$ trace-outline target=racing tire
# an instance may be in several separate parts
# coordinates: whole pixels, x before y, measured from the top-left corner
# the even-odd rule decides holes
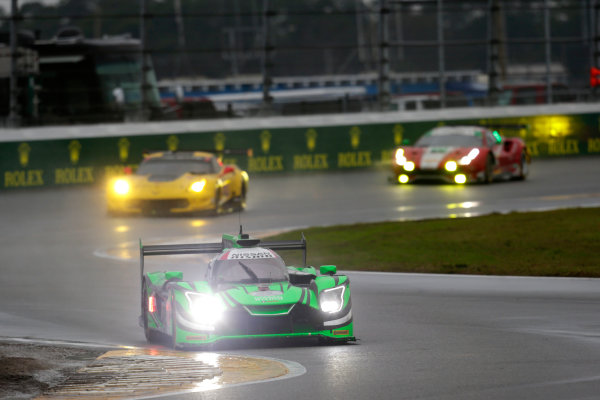
[[[223,207],[221,203],[221,194],[220,190],[217,190],[214,199],[215,207],[212,211],[212,215],[216,216],[222,213],[223,211]]]
[[[527,177],[529,173],[529,168],[526,155],[522,153],[519,168],[519,175],[515,178],[518,180],[525,180]]]
[[[241,192],[239,196],[238,196],[234,199],[235,207],[235,211],[242,211],[246,208],[247,202],[246,204],[247,189],[246,185],[242,184],[241,188]]]
[[[493,161],[492,157],[488,154],[485,165],[484,174],[484,183],[487,184],[491,183],[493,178]]]

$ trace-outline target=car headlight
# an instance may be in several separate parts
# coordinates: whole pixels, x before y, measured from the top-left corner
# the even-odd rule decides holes
[[[195,322],[209,330],[213,330],[216,323],[221,320],[225,309],[224,305],[219,297],[209,294],[190,292],[184,292],[188,300],[190,313]]]
[[[445,165],[445,169],[450,172],[453,172],[457,170],[457,163],[454,161],[447,161]]]
[[[404,170],[409,172],[414,171],[415,167],[415,166],[414,162],[410,161],[408,161],[403,165]]]
[[[475,148],[468,153],[468,155],[462,157],[459,162],[460,165],[469,165],[479,154],[479,149]]]
[[[395,154],[395,161],[397,165],[401,166],[405,164],[407,160],[405,156],[404,155],[404,150],[401,148],[397,150]]]
[[[197,181],[191,184],[193,185],[190,186],[190,190],[197,193],[201,192],[204,188],[206,184],[206,180],[204,179],[200,180],[202,181]]]
[[[320,293],[319,297],[319,301],[320,307],[323,312],[330,313],[334,313],[339,312],[342,308],[345,289],[345,285],[333,288],[324,290]]]
[[[117,179],[119,180],[116,180],[113,186],[113,190],[118,194],[121,195],[125,195],[129,192],[130,188],[129,184],[126,180],[122,179]]]

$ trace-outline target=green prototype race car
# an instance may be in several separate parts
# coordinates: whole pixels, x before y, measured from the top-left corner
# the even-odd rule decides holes
[[[314,337],[326,342],[341,342],[354,341],[349,277],[337,274],[335,265],[320,266],[318,274],[314,267],[306,265],[306,242],[304,236],[298,241],[262,241],[241,233],[238,235],[223,235],[220,243],[161,245],[143,245],[140,239],[140,263],[142,287],[140,324],[144,329],[147,341],[153,341],[160,337],[168,337],[172,348],[211,344],[224,339]],[[209,261],[204,281],[185,280],[182,271],[144,272],[144,257],[159,255],[200,254],[209,253],[217,254]],[[286,266],[282,258],[273,250],[303,250],[304,267]]]

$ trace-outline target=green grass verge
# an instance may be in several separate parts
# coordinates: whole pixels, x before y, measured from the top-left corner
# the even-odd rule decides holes
[[[600,208],[580,208],[542,212],[499,214],[468,218],[374,223],[310,228],[269,237],[268,240],[282,240],[299,239],[302,230],[306,236],[308,249],[308,263],[315,266],[332,264],[343,270],[359,270],[399,272],[478,274],[532,276],[600,277]],[[300,256],[283,253],[288,264],[301,265]]]

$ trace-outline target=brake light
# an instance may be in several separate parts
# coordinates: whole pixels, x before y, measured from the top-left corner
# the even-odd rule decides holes
[[[154,313],[156,310],[156,299],[154,295],[153,295],[148,298],[148,310],[150,313]]]

